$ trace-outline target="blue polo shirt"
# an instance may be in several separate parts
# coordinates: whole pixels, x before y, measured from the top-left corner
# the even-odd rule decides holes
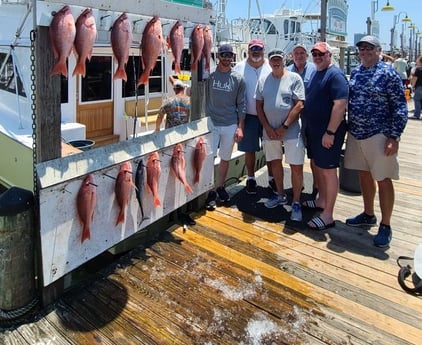
[[[298,73],[301,77],[304,83],[305,87],[305,89],[307,85],[314,75],[316,71],[316,67],[314,63],[312,62],[307,62],[302,73],[300,74],[295,64],[294,63],[286,67],[287,70]]]

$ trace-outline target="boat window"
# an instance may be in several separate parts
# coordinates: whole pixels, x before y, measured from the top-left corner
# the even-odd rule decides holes
[[[111,56],[92,56],[91,60],[86,63],[86,77],[80,79],[82,80],[81,87],[81,102],[88,102],[106,100],[111,100],[112,81],[112,77],[111,73],[112,69],[112,60]]]
[[[12,60],[12,56],[9,56],[5,66],[1,72],[0,77],[0,89],[16,94],[16,83],[17,85],[18,95],[26,97],[26,95],[21,78],[20,78],[19,73],[15,79],[15,72]],[[6,58],[7,54],[3,53],[0,53],[0,67],[2,66]]]
[[[127,82],[123,81],[122,84],[122,94],[124,98],[131,97],[135,97],[135,91],[137,80],[142,72],[142,68],[140,65],[140,58],[136,57],[130,56],[128,62],[126,66]],[[149,80],[149,93],[162,93],[162,77],[161,56],[159,56],[157,60],[156,64],[150,75]],[[137,96],[145,96],[145,85],[140,85],[137,89]]]
[[[265,19],[261,20],[262,19],[251,19],[249,22],[250,32],[253,34],[262,34],[262,32],[266,33],[267,34],[277,34],[277,30],[273,23],[269,20]]]

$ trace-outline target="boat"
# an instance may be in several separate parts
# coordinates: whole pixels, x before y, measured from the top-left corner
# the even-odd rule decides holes
[[[234,45],[237,49],[237,55],[240,60],[247,56],[247,44],[251,39],[260,38],[265,42],[265,48],[267,52],[276,48],[283,50],[289,55],[296,44],[302,44],[309,48],[319,39],[318,29],[321,16],[320,13],[308,13],[300,9],[290,9],[283,6],[272,13],[268,14],[260,14],[257,16],[251,16],[247,18],[235,18],[229,21],[226,16],[227,0],[220,0],[218,7],[219,11],[217,15],[218,20],[216,24],[216,29],[217,41],[225,43],[228,42]],[[255,3],[260,13],[259,0]],[[249,14],[251,11],[251,2],[249,1]]]

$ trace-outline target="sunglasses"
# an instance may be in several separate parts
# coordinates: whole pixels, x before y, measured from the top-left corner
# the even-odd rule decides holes
[[[224,53],[220,53],[219,56],[222,58],[231,58],[233,57],[233,53],[227,52],[222,52]]]
[[[253,46],[249,48],[250,50],[254,52],[259,51],[263,51],[263,48],[258,46]]]
[[[313,52],[311,53],[313,57],[322,57],[327,54],[325,53],[317,52]]]
[[[370,51],[374,50],[375,47],[373,46],[359,46],[358,49],[360,51]]]

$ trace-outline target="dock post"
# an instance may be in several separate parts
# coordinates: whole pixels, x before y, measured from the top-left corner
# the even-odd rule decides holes
[[[12,187],[0,195],[0,319],[14,319],[23,315],[27,311],[27,306],[34,303],[35,295],[35,279],[34,246],[34,197],[32,192],[16,187]]]

